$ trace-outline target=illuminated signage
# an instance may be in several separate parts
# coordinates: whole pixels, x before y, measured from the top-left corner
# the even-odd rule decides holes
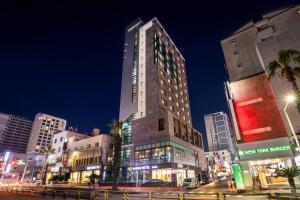
[[[98,165],[94,165],[96,166],[87,166],[86,168],[87,170],[91,170],[100,169],[100,166]]]
[[[276,101],[274,96],[272,90],[271,86],[265,73],[263,73],[242,80],[230,83],[229,86],[230,96],[233,98],[228,102],[232,104],[230,104],[230,108],[235,120],[234,123],[237,134],[237,140],[241,143],[245,143],[265,140],[286,137],[287,133]]]
[[[232,165],[233,173],[235,178],[235,182],[236,184],[237,190],[244,190],[245,188],[245,187],[241,171],[240,165],[238,164],[234,164]]]
[[[133,172],[134,171],[141,170],[149,170],[151,168],[152,169],[156,169],[159,167],[156,165],[152,165],[154,166],[140,166],[132,167]]]
[[[239,155],[251,155],[263,153],[275,152],[280,151],[287,151],[291,149],[292,148],[288,145],[286,146],[281,146],[266,148],[255,149],[249,150],[241,150],[239,151]]]
[[[132,167],[132,170],[136,171],[137,170],[143,170],[150,169],[150,166],[139,166],[135,167]]]

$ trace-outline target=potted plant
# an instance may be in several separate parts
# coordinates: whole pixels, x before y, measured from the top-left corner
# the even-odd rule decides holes
[[[291,188],[291,191],[292,193],[296,193],[296,187],[294,177],[295,177],[300,175],[300,168],[298,167],[292,167],[290,168],[286,168],[280,169],[276,171],[276,175],[279,176],[284,177],[288,179],[288,182]]]

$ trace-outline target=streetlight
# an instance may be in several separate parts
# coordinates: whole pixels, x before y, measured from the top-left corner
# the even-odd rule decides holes
[[[289,117],[287,113],[287,109],[288,105],[296,100],[296,97],[293,95],[288,95],[286,99],[286,104],[284,108],[284,112],[286,116],[288,123],[292,132],[293,138],[294,138],[298,149],[300,148],[299,142],[296,134],[293,127]]]

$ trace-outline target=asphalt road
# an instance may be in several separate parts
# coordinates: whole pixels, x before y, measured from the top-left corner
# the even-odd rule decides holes
[[[21,194],[12,193],[4,192],[0,192],[0,199],[3,200],[53,200],[53,198],[48,196],[48,197],[35,196],[26,194],[27,195]],[[190,200],[216,200],[217,196],[213,193],[209,194],[199,193],[197,194],[187,194],[185,195],[185,199]],[[175,192],[161,192],[159,193],[153,193],[153,199],[164,200],[178,199],[178,194]],[[233,200],[237,199],[244,200],[266,200],[267,198],[263,196],[257,196],[235,195],[229,195],[228,197],[227,195],[227,200]],[[146,193],[140,193],[138,194],[129,194],[128,196],[128,200],[144,200],[149,199],[146,197],[148,197]],[[108,199],[111,200],[122,200],[124,195],[120,194],[113,194],[115,195],[110,195]],[[102,195],[95,198],[98,200],[102,200],[104,199]],[[62,199],[61,197],[57,197],[54,199]],[[223,199],[223,196],[220,196],[220,199]],[[68,199],[71,200],[71,198]]]
[[[48,200],[52,199],[53,200],[53,198],[49,197],[45,197],[37,196],[26,194],[19,194],[7,192],[2,192],[1,190],[0,195],[0,199],[3,200]]]

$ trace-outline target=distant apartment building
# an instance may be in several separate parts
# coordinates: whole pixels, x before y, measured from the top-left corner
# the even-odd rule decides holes
[[[35,117],[29,141],[27,147],[27,152],[43,152],[46,146],[51,146],[52,142],[52,139],[54,135],[65,130],[66,124],[66,120],[60,118],[45,114],[41,113],[38,113]]]
[[[31,131],[33,122],[23,117],[10,114],[8,114],[0,113],[0,153],[6,152],[25,153],[28,141]]]
[[[88,138],[90,136],[76,132],[71,131],[67,130],[68,131],[63,131],[54,135],[52,141],[52,143],[51,148],[54,149],[54,153],[48,156],[48,161],[47,161],[51,167],[51,173],[52,175],[63,174],[69,174],[69,169],[65,166],[67,166],[68,156],[68,148],[67,148],[69,143],[75,142],[79,140]]]
[[[125,35],[122,80],[120,107],[120,114],[119,119],[124,122],[123,127],[123,132],[122,171],[121,175],[123,180],[136,182],[139,184],[151,179],[160,179],[171,183],[175,185],[181,185],[184,178],[191,178],[200,176],[202,171],[206,170],[205,158],[201,133],[193,128],[190,107],[185,62],[184,58],[157,18],[153,18],[147,22],[138,19],[126,28]]]
[[[76,141],[77,140],[70,140],[68,143],[68,166],[70,170],[70,179],[69,179],[71,183],[85,183],[89,180],[89,176],[93,173],[100,176],[101,180],[105,180],[107,176],[108,166],[111,163],[112,149],[110,146],[111,140],[111,136],[107,134],[101,134],[99,135],[94,135],[94,136]]]
[[[291,136],[291,130],[283,111],[286,104],[286,98],[291,92],[291,84],[284,79],[276,76],[268,81],[269,68],[268,67],[269,63],[277,59],[279,50],[290,49],[300,50],[300,5],[283,8],[264,14],[261,20],[257,22],[251,21],[220,42],[222,47],[226,63],[226,69],[230,78],[225,85],[227,99],[233,124],[236,141],[240,159],[240,165],[243,177],[244,186],[252,186],[252,176],[259,175],[262,187],[267,187],[271,179],[274,183],[278,180],[269,176],[276,169],[292,166],[294,140]],[[289,105],[287,111],[296,133],[300,134],[300,116],[294,105]],[[300,86],[300,79],[297,79],[298,86]]]
[[[204,116],[205,125],[209,151],[228,150],[232,153],[234,152],[234,147],[232,139],[233,139],[233,135],[229,119],[226,113],[222,112],[218,112],[216,113],[208,114]]]

